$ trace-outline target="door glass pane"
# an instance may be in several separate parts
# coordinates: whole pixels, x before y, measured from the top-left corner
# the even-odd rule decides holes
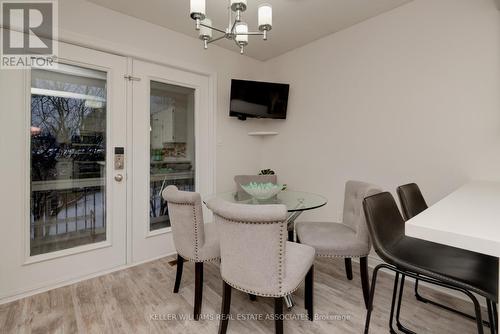
[[[31,203],[30,236],[30,255],[36,255],[106,240],[106,209],[105,186],[106,151],[106,73],[81,67],[59,64],[58,70],[32,69],[31,74]]]
[[[161,196],[162,190],[169,185],[176,185],[180,190],[195,191],[195,182],[194,177],[195,173],[194,120],[194,89],[157,82],[152,81],[150,85],[150,187],[150,231],[170,226],[167,204]]]

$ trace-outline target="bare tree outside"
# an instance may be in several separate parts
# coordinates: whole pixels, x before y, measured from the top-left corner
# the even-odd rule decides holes
[[[31,177],[32,185],[31,208],[31,223],[32,255],[76,246],[105,238],[105,220],[104,171],[106,152],[106,87],[104,79],[99,85],[94,85],[96,79],[86,81],[80,77],[77,83],[69,74],[57,74],[51,80],[49,70],[32,70],[31,123]],[[88,179],[85,188],[72,185],[73,181]]]

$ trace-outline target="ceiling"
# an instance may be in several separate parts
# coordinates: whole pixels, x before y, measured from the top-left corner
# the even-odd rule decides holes
[[[269,35],[268,41],[264,41],[258,36],[250,37],[250,42],[245,51],[245,55],[261,60],[265,60],[275,57],[313,41],[395,8],[413,0],[248,0],[248,9],[243,14],[243,20],[249,24],[249,30],[253,31],[257,30],[257,5],[266,2],[273,6],[273,28]],[[189,0],[87,0],[93,3],[167,28],[197,38],[198,35],[194,28],[194,22],[189,16]],[[214,25],[224,30],[228,23],[226,5],[225,0],[206,0],[207,16],[211,19]],[[233,41],[221,40],[215,44],[233,51],[239,52]],[[200,49],[202,44],[200,40]]]

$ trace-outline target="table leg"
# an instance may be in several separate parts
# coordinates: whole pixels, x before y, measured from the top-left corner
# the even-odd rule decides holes
[[[285,304],[288,310],[291,310],[295,305],[292,295],[288,295],[284,297]]]
[[[288,236],[288,241],[292,241],[291,242],[295,241],[294,238],[294,223],[297,218],[302,214],[302,211],[298,211],[290,213],[286,221],[287,222]]]
[[[303,211],[295,211],[297,212],[292,212],[288,217],[286,223],[287,221],[288,237],[288,241],[292,242],[296,241],[294,239],[294,224],[295,220],[299,217],[302,212]],[[284,297],[285,304],[288,309],[289,310],[290,310],[295,306],[294,302],[293,297],[292,295],[288,295]]]

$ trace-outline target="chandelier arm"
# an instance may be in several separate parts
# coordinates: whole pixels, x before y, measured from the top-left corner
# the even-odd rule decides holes
[[[213,43],[220,40],[227,37],[225,36],[227,35],[223,35],[219,37],[214,39],[209,40],[208,43],[209,44]]]
[[[262,32],[249,32],[247,33],[237,33],[234,35],[241,35],[256,36],[261,36],[265,34]]]
[[[234,34],[234,32],[236,25],[238,22],[235,20],[232,25],[230,29],[230,33],[233,34]]]
[[[231,11],[231,9],[230,0],[228,0],[229,4],[227,9],[228,11],[228,33],[233,35],[235,27],[237,23],[236,17],[233,21],[232,9]]]
[[[219,29],[215,27],[214,27],[201,23],[200,22],[200,26],[202,26],[208,28],[212,30],[217,31],[221,33],[226,34],[226,31],[222,30],[223,29]]]

